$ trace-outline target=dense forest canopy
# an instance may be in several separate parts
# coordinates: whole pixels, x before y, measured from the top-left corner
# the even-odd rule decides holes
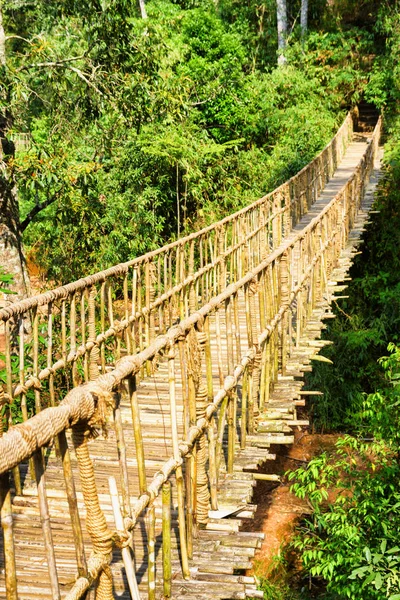
[[[346,111],[364,95],[380,107],[389,103],[395,72],[382,74],[372,58],[386,46],[388,19],[394,10],[393,3],[315,0],[286,2],[287,23],[283,66],[278,69],[277,1],[195,0],[153,0],[141,5],[123,0],[77,2],[72,1],[3,0],[0,31],[1,93],[2,181],[3,217],[15,238],[22,239],[30,257],[54,283],[63,282],[131,258],[187,231],[198,228],[242,206],[281,183],[308,162],[326,143]],[[307,11],[308,32],[305,36],[304,7]]]

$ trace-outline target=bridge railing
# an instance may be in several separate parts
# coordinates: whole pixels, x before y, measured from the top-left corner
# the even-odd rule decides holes
[[[278,246],[290,230],[314,202],[339,163],[352,136],[353,126],[352,118],[349,114],[334,138],[314,160],[286,183],[254,203],[210,226],[138,258],[37,296],[14,303],[0,310],[0,340],[5,339],[4,367],[0,369],[0,402],[8,407],[7,420],[0,420],[0,429],[40,412],[43,408],[57,405],[65,391],[81,383],[94,379],[111,368],[121,356],[141,352],[150,345],[157,335],[164,333],[176,322],[183,319],[225,288],[227,282],[236,282]],[[141,371],[150,368],[146,364]]]
[[[76,553],[78,579],[67,594],[68,600],[81,598],[97,582],[97,598],[112,599],[112,578],[109,566],[118,546],[126,560],[127,575],[133,598],[137,598],[137,586],[130,556],[129,535],[141,515],[147,510],[148,526],[148,598],[155,599],[155,571],[154,556],[155,528],[154,505],[162,491],[163,501],[162,526],[163,578],[164,597],[171,597],[171,549],[170,478],[175,475],[178,509],[181,566],[184,578],[190,576],[189,564],[196,528],[206,525],[209,508],[218,509],[218,483],[224,463],[227,476],[233,476],[236,444],[243,450],[251,442],[278,375],[285,374],[292,349],[299,345],[313,311],[327,292],[330,275],[346,243],[358,211],[374,162],[378,146],[381,124],[379,120],[362,158],[352,176],[335,197],[309,225],[292,239],[284,242],[259,264],[138,353],[121,358],[113,370],[100,376],[97,380],[73,389],[57,407],[47,408],[26,422],[11,428],[0,440],[1,507],[8,600],[17,598],[17,582],[9,471],[33,456],[32,467],[36,480],[50,582],[54,598],[60,598],[56,559],[47,504],[42,449],[55,438],[61,454]],[[149,474],[137,393],[137,380],[144,366],[167,361],[170,421],[165,435],[171,439],[171,455],[156,474]],[[110,491],[115,507],[115,530],[110,529],[100,504],[89,440],[95,428],[105,426],[106,414],[114,412],[115,438],[118,450],[122,512],[113,480]],[[121,389],[127,390],[132,416],[132,424],[139,481],[139,497],[132,502],[124,436],[119,409]],[[82,530],[66,436],[67,429],[72,430],[72,442],[78,463],[81,487],[86,509],[86,526],[91,538],[92,553],[87,561],[84,552]],[[183,430],[179,429],[176,401],[178,386],[182,388],[183,408]],[[243,335],[239,320],[246,321],[246,340],[240,339]],[[217,358],[218,378],[213,377],[213,362]],[[227,456],[221,451],[225,435],[227,439]],[[221,327],[227,343],[223,350],[221,342]]]

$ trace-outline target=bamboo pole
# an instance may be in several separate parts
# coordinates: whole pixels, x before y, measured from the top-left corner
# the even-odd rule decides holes
[[[123,517],[131,516],[129,481],[127,461],[126,448],[121,412],[120,401],[121,399],[119,395],[114,410],[114,415],[115,431],[119,464],[121,477],[122,494],[123,504]]]
[[[140,596],[133,562],[129,546],[125,546],[121,550],[122,557],[129,588],[132,600],[140,600]],[[119,531],[124,531],[125,529],[123,517],[121,511],[117,487],[115,478],[111,476],[108,478],[110,495],[116,529]]]
[[[184,502],[184,484],[181,465],[179,464],[181,459],[180,455],[177,422],[175,383],[175,349],[172,341],[168,355],[168,368],[169,390],[171,425],[173,452],[174,457],[178,465],[176,469],[176,477],[178,508],[179,535],[180,541],[182,576],[186,579],[190,579],[190,574],[188,560],[185,517]]]
[[[216,453],[216,469],[217,477],[219,477],[222,454],[223,438],[224,434],[226,414],[228,402],[228,396],[225,396],[221,403],[219,411],[218,426],[217,430]]]
[[[65,431],[62,431],[58,436],[58,444],[63,468],[63,472],[68,503],[74,540],[78,571],[79,576],[85,576],[87,572],[87,566],[84,548],[83,536],[82,531],[78,508],[75,485],[73,475],[70,455],[67,442]]]
[[[228,448],[227,471],[228,475],[232,475],[233,471],[234,460],[235,442],[235,425],[234,412],[235,410],[233,393],[231,391],[228,395]]]
[[[40,517],[43,534],[45,550],[52,594],[54,600],[61,600],[58,580],[54,547],[51,528],[45,484],[45,477],[42,453],[41,448],[33,454],[33,457],[38,495]]]
[[[163,570],[163,590],[164,598],[168,599],[171,598],[171,583],[172,575],[171,552],[171,484],[168,479],[162,486],[162,548]]]
[[[71,355],[75,357],[76,353],[76,336],[77,332],[76,313],[76,294],[74,293],[71,300],[70,315],[70,349]],[[73,357],[72,370],[72,381],[75,388],[79,384],[79,376],[77,366],[77,360]]]
[[[132,423],[134,434],[139,483],[139,490],[140,494],[146,493],[147,489],[144,449],[140,417],[140,411],[137,397],[136,376],[132,374],[128,379],[128,392],[130,400]]]
[[[147,529],[148,545],[148,600],[156,600],[156,574],[155,570],[156,566],[155,561],[155,508],[152,504],[148,509],[148,525]]]
[[[247,425],[247,409],[248,387],[248,371],[249,370],[245,369],[242,379],[242,387],[241,410],[241,430],[240,447],[243,451],[246,447]]]
[[[11,497],[8,471],[0,476],[0,515],[1,525],[3,532],[5,573],[6,595],[6,600],[18,600],[17,581],[15,554],[13,531],[13,521]]]

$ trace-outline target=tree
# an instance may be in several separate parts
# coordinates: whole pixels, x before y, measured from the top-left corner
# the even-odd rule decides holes
[[[286,47],[287,39],[288,22],[287,21],[287,7],[286,0],[277,0],[277,20],[278,42],[278,65],[283,65],[286,63],[286,59],[284,55],[284,51]]]
[[[301,3],[301,9],[300,22],[302,38],[306,35],[308,27],[308,0],[302,0]]]
[[[13,172],[9,165],[14,156],[14,145],[8,138],[8,133],[12,125],[13,117],[8,105],[10,101],[6,49],[6,38],[3,23],[2,3],[0,1],[0,72],[1,76],[0,103],[1,110],[0,115],[0,268],[6,268],[13,276],[12,290],[17,294],[12,298],[17,299],[25,297],[29,290],[29,285],[21,240],[17,191]]]

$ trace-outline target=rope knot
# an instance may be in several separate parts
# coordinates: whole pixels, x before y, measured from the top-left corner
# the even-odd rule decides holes
[[[122,549],[131,546],[133,538],[132,537],[132,533],[128,531],[124,530],[119,530],[115,531],[112,538],[114,543],[118,548]]]
[[[42,386],[41,382],[38,377],[32,377],[31,376],[30,381],[32,381],[32,385],[33,389],[38,390],[40,390]],[[25,393],[27,392],[22,392]]]

